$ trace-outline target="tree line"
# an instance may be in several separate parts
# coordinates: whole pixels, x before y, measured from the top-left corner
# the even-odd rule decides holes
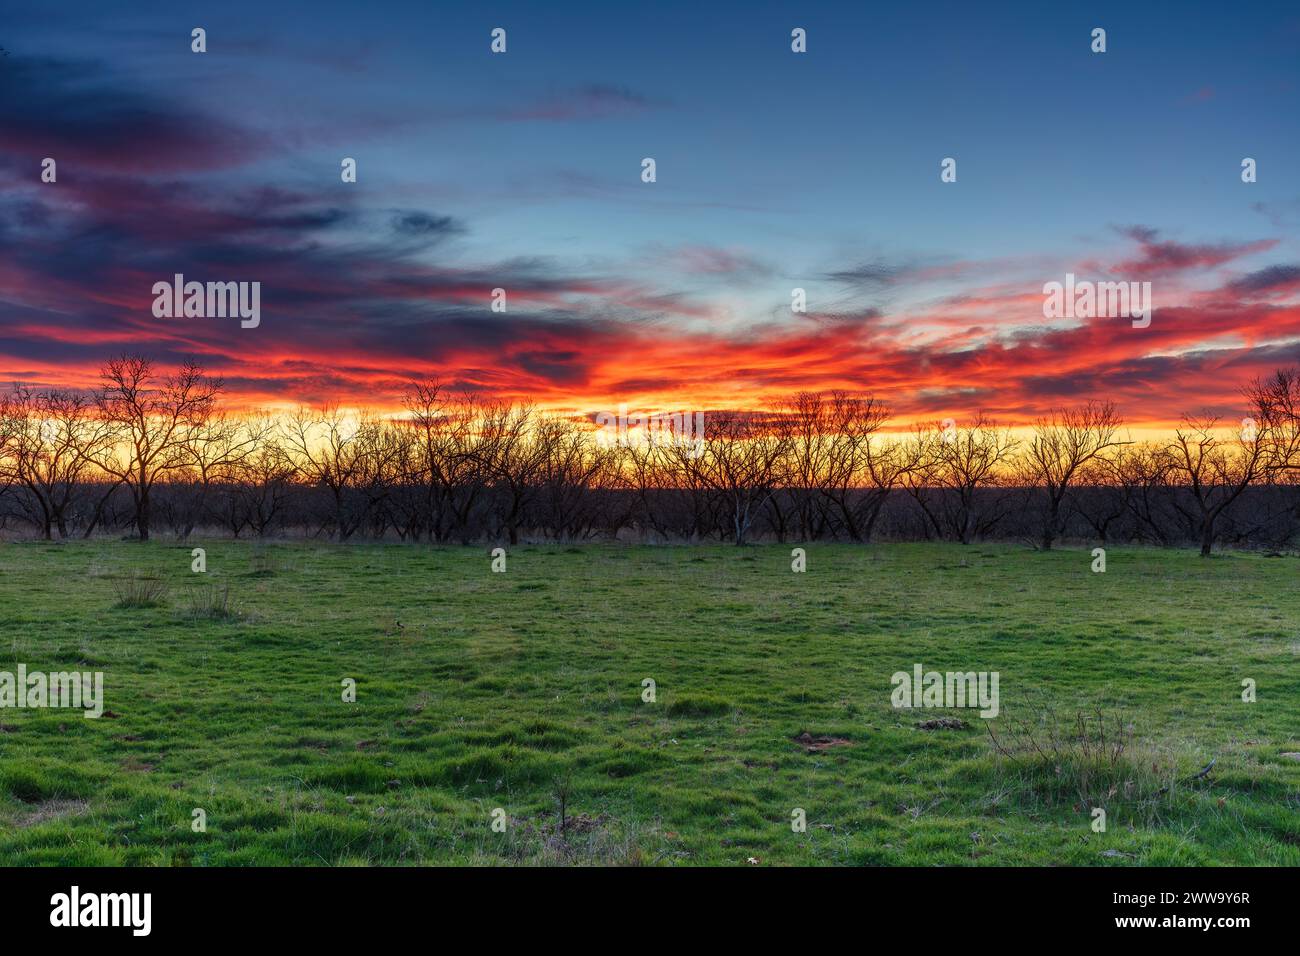
[[[94,391],[16,387],[0,399],[0,528],[29,528],[47,539],[121,532],[145,541],[160,529],[183,539],[199,529],[255,538],[300,534],[345,541],[359,538],[456,543],[582,540],[620,537],[656,541],[777,541],[905,539],[1021,540],[1047,550],[1063,540],[1195,546],[1207,556],[1216,544],[1277,548],[1293,547],[1300,532],[1300,371],[1283,369],[1244,388],[1241,423],[1188,414],[1166,442],[1134,442],[1123,436],[1124,424],[1112,402],[1092,401],[1053,411],[1026,428],[1012,430],[981,414],[890,434],[890,409],[876,398],[842,392],[802,392],[771,412],[708,412],[703,436],[684,443],[663,432],[616,443],[590,423],[545,413],[532,405],[451,392],[434,380],[410,383],[401,416],[302,408],[289,416],[233,415],[221,407],[222,383],[194,363],[164,374],[141,355],[108,361]]]

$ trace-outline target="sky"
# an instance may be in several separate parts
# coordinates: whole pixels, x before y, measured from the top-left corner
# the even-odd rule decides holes
[[[1088,398],[1114,402],[1128,423],[1159,431],[1189,412],[1240,418],[1248,380],[1300,362],[1300,10],[1295,3],[1042,4],[676,3],[112,3],[97,1],[6,8],[0,36],[0,382],[89,389],[110,356],[143,353],[165,367],[191,357],[224,379],[231,404],[272,409],[327,403],[395,409],[409,380],[434,376],[450,387],[587,415],[625,405],[634,410],[772,408],[802,389],[869,392],[889,403],[899,424],[985,414],[1014,425]],[[156,317],[153,286],[180,273],[189,281],[260,282],[261,315],[254,329],[228,317]],[[1123,316],[1044,317],[1044,285],[1081,280],[1149,282],[1154,309],[1145,329]],[[806,53],[791,51],[792,29],[806,30]],[[206,53],[191,51],[193,28],[206,30]],[[506,30],[506,52],[493,54],[491,31]],[[342,179],[342,159],[356,159],[356,183]],[[1245,157],[1256,160],[1256,182],[1241,181]],[[56,160],[56,181],[42,182],[43,159]],[[956,159],[956,181],[940,179],[945,158]],[[1106,52],[1092,52],[1096,27],[1106,29]],[[806,312],[791,309],[793,289],[805,290]],[[505,312],[491,310],[494,288],[505,289]],[[655,182],[642,181],[644,158],[655,159]]]

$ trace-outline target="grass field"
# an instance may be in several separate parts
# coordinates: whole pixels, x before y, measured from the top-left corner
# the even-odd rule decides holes
[[[303,865],[561,863],[721,864],[1106,865],[1300,864],[1300,762],[1282,754],[1300,751],[1300,563],[1290,558],[1111,549],[1106,574],[1091,574],[1088,551],[1034,552],[1006,545],[808,545],[808,573],[791,573],[789,547],[524,546],[511,550],[506,573],[490,573],[487,549],[212,541],[187,544],[110,542],[0,544],[0,670],[103,670],[107,713],[96,721],[68,709],[0,709],[0,864]],[[918,663],[928,670],[999,671],[1002,713],[993,725],[1085,710],[1132,726],[1133,738],[1114,762],[1096,766],[1068,740],[1059,753],[997,755],[976,712],[892,709],[890,675]],[[154,573],[168,584],[158,607],[115,607],[130,574]],[[209,614],[208,590],[228,588],[233,615]],[[965,728],[922,730],[916,724],[942,715],[963,719]],[[192,546],[207,548],[207,574],[190,572]],[[1106,808],[1107,831],[1092,832],[1090,807]],[[356,679],[357,701],[343,702],[342,679]],[[793,809],[806,810],[807,832],[791,830]],[[656,681],[656,702],[642,702],[642,679]],[[1241,701],[1245,678],[1257,682],[1258,701]],[[193,809],[206,812],[206,833],[192,830]],[[494,809],[505,811],[505,833],[492,830]]]

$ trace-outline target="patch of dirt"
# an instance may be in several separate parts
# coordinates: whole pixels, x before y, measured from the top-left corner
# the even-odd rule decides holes
[[[1282,758],[1300,761],[1300,752],[1284,752],[1280,754]]]
[[[955,718],[943,717],[923,721],[916,724],[917,728],[923,730],[954,729],[967,729],[968,725],[965,721]]]
[[[810,753],[817,753],[824,752],[833,748],[852,745],[852,741],[842,738],[837,738],[825,735],[813,735],[805,731],[792,739]]]
[[[56,800],[44,801],[38,804],[31,810],[17,815],[13,820],[13,826],[20,828],[28,828],[52,820],[83,814],[89,809],[89,802],[81,800]]]

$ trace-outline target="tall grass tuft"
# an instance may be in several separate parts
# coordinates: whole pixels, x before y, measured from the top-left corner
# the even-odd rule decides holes
[[[232,603],[229,583],[223,582],[203,585],[192,589],[188,593],[186,611],[188,617],[196,621],[228,621],[235,620],[240,616]]]
[[[1002,772],[1017,789],[1048,804],[1071,803],[1082,807],[1103,806],[1116,799],[1132,804],[1149,804],[1168,791],[1174,780],[1175,767],[1171,759],[1136,745],[1133,725],[1121,714],[1098,709],[1088,712],[1077,710],[1063,717],[1049,704],[1039,703],[1020,715],[1004,711],[1001,720],[985,722],[995,752],[1002,758]]]
[[[154,575],[132,572],[131,574],[114,578],[112,583],[117,599],[115,607],[122,609],[141,609],[161,607],[165,602],[169,588],[164,580]]]

